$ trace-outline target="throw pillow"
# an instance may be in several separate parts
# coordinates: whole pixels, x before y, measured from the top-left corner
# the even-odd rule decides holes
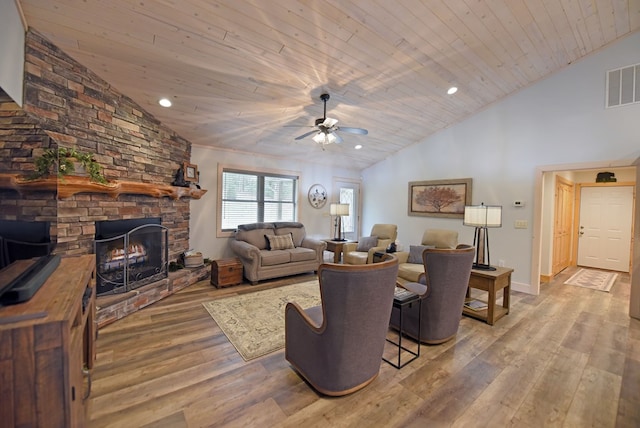
[[[368,237],[362,237],[360,238],[357,246],[356,251],[361,252],[367,252],[372,248],[376,246],[378,241],[378,237],[376,236],[372,236]]]
[[[425,249],[432,249],[436,246],[414,245],[410,245],[409,257],[408,258],[408,263],[423,264],[422,255]]]
[[[295,248],[292,238],[292,234],[288,234],[284,235],[264,235],[268,242],[268,250],[276,250],[291,249]]]

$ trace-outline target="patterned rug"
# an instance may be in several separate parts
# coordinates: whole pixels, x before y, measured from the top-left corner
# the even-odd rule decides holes
[[[314,280],[302,283],[279,287],[272,289],[217,299],[203,304],[206,309],[246,362],[248,361],[283,348],[285,343],[284,328],[284,310],[286,303],[290,301],[298,303],[302,308],[307,308],[321,304],[320,299],[318,281]]]
[[[588,269],[581,269],[568,279],[565,283],[566,284],[589,288],[601,291],[609,292],[613,285],[618,275],[617,273]]]

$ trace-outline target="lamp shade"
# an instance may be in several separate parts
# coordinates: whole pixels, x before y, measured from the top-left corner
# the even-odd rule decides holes
[[[333,215],[341,216],[345,215],[349,215],[349,204],[331,203],[330,206],[330,214]]]
[[[465,206],[463,225],[477,227],[488,227],[497,228],[502,226],[501,210],[502,212],[502,206],[494,206],[482,204],[478,206]]]

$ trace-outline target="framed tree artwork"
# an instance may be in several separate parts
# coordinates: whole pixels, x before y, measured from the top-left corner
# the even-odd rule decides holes
[[[408,215],[413,216],[423,216],[453,218],[463,218],[465,205],[471,205],[472,199],[472,178],[464,178],[462,179],[438,180],[409,182],[408,209]]]
[[[194,182],[198,182],[198,180],[197,165],[185,162],[183,167],[184,169],[184,180],[187,181]]]

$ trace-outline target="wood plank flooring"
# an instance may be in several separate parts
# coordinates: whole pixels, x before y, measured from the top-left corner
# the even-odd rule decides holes
[[[201,304],[223,295],[250,292],[311,279],[311,274],[253,285],[245,284],[218,290],[204,280],[100,330],[89,409],[90,427],[348,427],[364,426],[399,427],[447,426],[460,427],[508,426],[525,427],[640,427],[640,321],[628,317],[629,275],[620,274],[610,294],[562,284],[576,269],[571,267],[543,287],[538,297],[512,291],[511,313],[492,326],[463,316],[456,339],[439,346],[422,346],[420,358],[399,370],[382,361],[379,377],[361,391],[341,398],[326,398],[315,393],[284,360],[284,350],[245,363]],[[391,358],[394,348],[389,344],[385,351]]]

